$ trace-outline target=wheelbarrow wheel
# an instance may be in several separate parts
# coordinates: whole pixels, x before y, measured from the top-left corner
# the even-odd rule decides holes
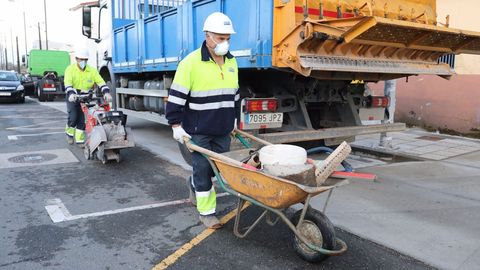
[[[323,248],[331,250],[335,249],[336,240],[334,226],[322,212],[309,208],[301,225],[297,228],[300,234],[302,234],[310,243]],[[315,263],[320,262],[328,258],[329,256],[317,251],[311,249],[304,243],[292,232],[293,236],[293,247],[299,257],[309,262]],[[298,224],[302,210],[298,210],[291,219],[291,220],[294,225]]]

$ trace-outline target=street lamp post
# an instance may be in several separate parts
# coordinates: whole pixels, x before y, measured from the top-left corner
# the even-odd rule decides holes
[[[18,36],[16,36],[16,42],[17,58],[17,70],[19,74],[21,70],[20,69],[20,62],[19,49]]]
[[[8,55],[7,50],[7,46],[5,46],[5,70],[8,70],[8,56],[7,53]]]
[[[13,42],[13,38],[12,29],[10,26],[10,38],[11,48],[12,62],[13,68],[14,70],[15,62],[15,56]]]
[[[40,22],[38,22],[38,28],[39,42],[39,49],[42,50],[41,34],[40,29]]]
[[[46,0],[44,0],[44,6],[45,22],[45,34],[46,38],[45,36],[46,42],[46,50],[48,50],[48,40],[47,25],[47,13],[46,4]]]
[[[25,57],[26,57],[28,53],[27,42],[27,38],[26,25],[25,10],[23,10],[23,14],[24,26],[24,31],[25,47]]]

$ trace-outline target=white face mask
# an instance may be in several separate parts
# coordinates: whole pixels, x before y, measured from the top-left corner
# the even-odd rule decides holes
[[[214,49],[215,54],[219,56],[223,56],[227,54],[229,50],[229,45],[230,45],[228,41],[226,40],[220,43],[217,43],[213,37],[209,32],[208,34],[211,39],[216,45],[216,46]]]
[[[80,67],[82,70],[85,69],[87,62],[86,60],[81,60],[83,61],[79,61],[78,63]]]

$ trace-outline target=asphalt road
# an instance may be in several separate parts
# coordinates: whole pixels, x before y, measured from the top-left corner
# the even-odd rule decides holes
[[[0,104],[0,269],[151,269],[198,235],[204,233],[204,227],[199,223],[195,209],[183,200],[188,196],[184,180],[189,172],[155,156],[146,149],[135,148],[122,151],[123,162],[103,165],[97,161],[86,161],[80,148],[68,145],[62,132],[65,124],[65,114],[27,99],[25,104]],[[224,228],[215,232],[180,256],[170,265],[169,269],[432,269],[427,265],[391,250],[338,229],[336,235],[348,243],[349,249],[343,256],[333,257],[319,264],[309,264],[297,257],[292,248],[290,231],[283,223],[273,227],[261,223],[246,239],[238,239],[232,234],[233,222],[229,221]],[[53,199],[63,204],[70,215],[70,220],[54,223],[44,207],[52,204]],[[218,198],[218,209],[222,216],[231,211],[236,200],[230,196]],[[259,208],[251,207],[245,211],[245,220],[253,219],[259,212]]]

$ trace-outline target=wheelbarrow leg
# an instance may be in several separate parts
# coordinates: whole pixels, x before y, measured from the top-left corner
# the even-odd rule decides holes
[[[330,199],[334,189],[330,189],[328,193],[327,198],[324,205],[322,212],[325,213]]]
[[[240,198],[238,198],[237,209],[236,215],[233,232],[236,236],[240,238],[244,238],[256,227],[263,217],[267,214],[268,210],[266,210],[254,221],[252,225],[245,227],[248,228],[245,232],[241,233],[239,228],[242,209],[246,201]]]
[[[277,215],[273,220],[272,215],[272,213],[270,212],[268,212],[266,216],[266,222],[268,225],[273,226],[277,224],[280,219],[279,215],[278,217]]]
[[[296,227],[297,230],[298,228],[303,221],[307,211],[310,204],[310,199],[311,201],[312,196],[309,194],[306,199],[304,203],[304,206],[301,213],[299,221]]]

